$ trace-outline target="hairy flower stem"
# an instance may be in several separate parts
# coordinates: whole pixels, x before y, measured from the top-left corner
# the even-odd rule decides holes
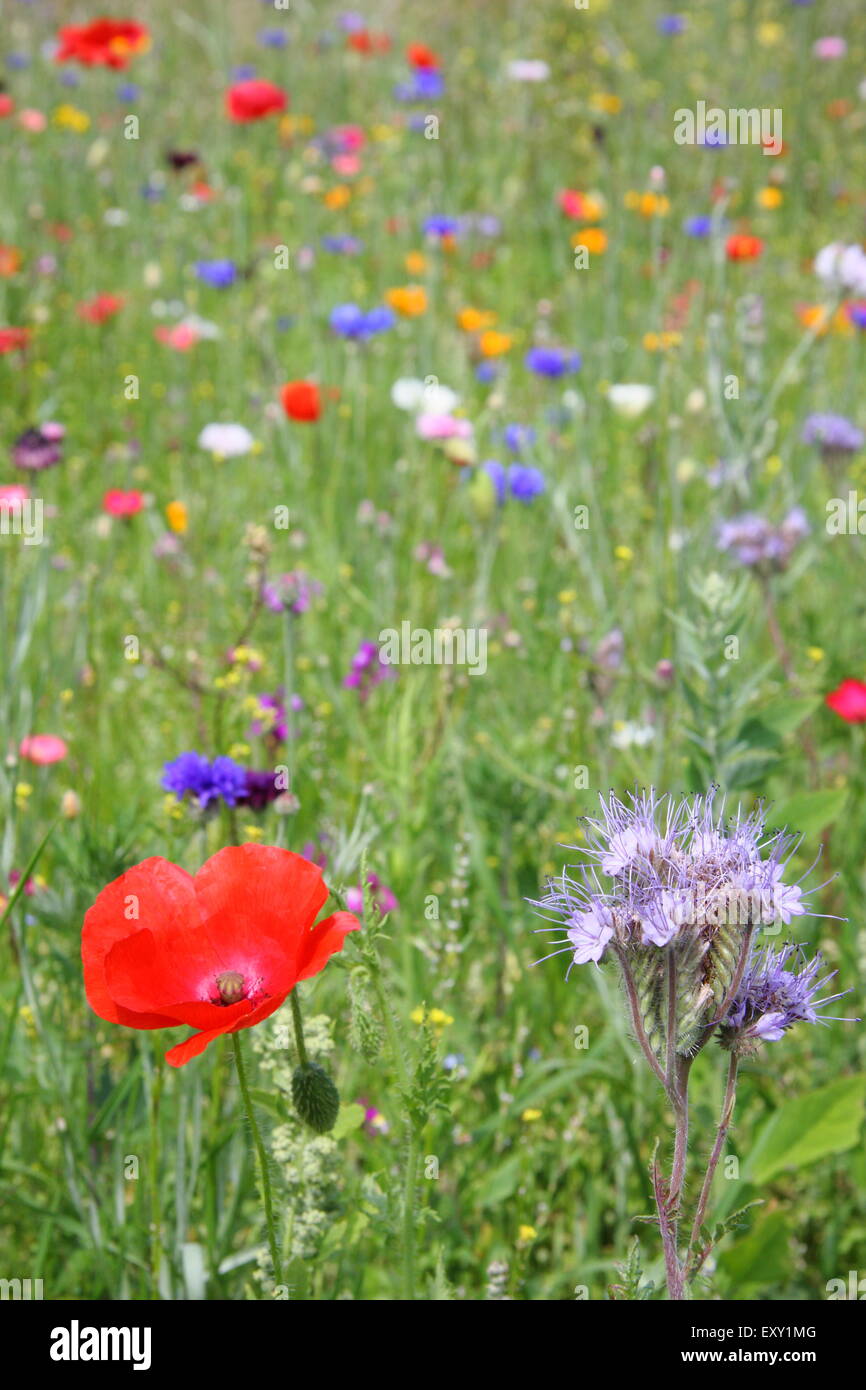
[[[245,1114],[251,1131],[258,1161],[261,1191],[268,1241],[276,1284],[283,1284],[282,1264],[276,1234],[271,1186],[266,1153],[256,1119],[248,1084],[239,1033],[231,1034],[235,1064],[239,1082]]]
[[[295,1040],[300,1064],[307,1065],[308,1057],[304,1038],[302,1017],[297,994],[297,987],[290,992],[289,999],[291,1007]]]
[[[666,1076],[650,1045],[643,1025],[638,997],[633,975],[629,966],[626,954],[619,945],[614,947],[619,960],[628,1002],[630,1015],[636,1038],[647,1061],[657,1078],[663,1086],[667,1086]]]
[[[737,1084],[739,1057],[735,1052],[731,1052],[727,1081],[716,1138],[704,1178],[692,1228],[686,1258],[686,1265],[688,1270],[692,1249],[699,1238],[708,1203],[714,1175],[725,1144],[735,1104]],[[700,1257],[692,1273],[697,1273],[704,1260]]]

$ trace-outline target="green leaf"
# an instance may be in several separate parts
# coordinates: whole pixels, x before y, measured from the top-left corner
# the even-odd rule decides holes
[[[806,697],[784,698],[772,701],[757,712],[757,718],[782,738],[793,732],[820,707],[821,699],[817,697]]]
[[[785,1169],[805,1166],[823,1157],[850,1149],[857,1145],[866,1095],[866,1073],[858,1073],[827,1085],[812,1093],[786,1103],[772,1116],[762,1130],[745,1166],[744,1176],[749,1182],[765,1183]]]
[[[738,1297],[742,1297],[746,1287],[767,1287],[785,1278],[790,1264],[789,1239],[790,1233],[785,1212],[777,1210],[769,1214],[748,1234],[719,1256],[719,1265],[734,1283]]]
[[[848,797],[847,787],[801,793],[778,803],[768,809],[768,823],[774,826],[786,825],[807,837],[815,835],[837,820],[842,813]]]
[[[521,1174],[521,1159],[519,1155],[508,1159],[492,1174],[482,1186],[478,1195],[479,1204],[490,1206],[506,1200],[512,1195],[519,1185]]]

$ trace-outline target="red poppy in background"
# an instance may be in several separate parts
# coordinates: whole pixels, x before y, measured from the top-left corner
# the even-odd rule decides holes
[[[24,348],[29,344],[30,331],[22,328],[0,328],[0,355]]]
[[[825,696],[825,704],[849,723],[866,722],[866,683],[853,678],[845,678],[837,688]]]
[[[0,93],[0,118],[5,118],[13,114],[15,107],[13,98],[6,93]]]
[[[319,419],[321,412],[321,403],[319,390],[316,383],[300,380],[286,383],[281,389],[280,398],[285,413],[292,420],[298,422],[314,422]]]
[[[360,927],[357,917],[342,910],[313,925],[329,894],[319,867],[295,853],[269,846],[246,844],[219,850],[193,877],[165,858],[149,858],[109,884],[86,914],[81,935],[85,990],[90,1007],[103,1019],[141,1030],[187,1025],[198,1031],[165,1054],[170,1066],[180,1066],[201,1053],[215,1037],[251,1027],[275,1012],[298,982],[317,974],[342,946],[347,933]]]
[[[227,113],[234,122],[241,123],[252,122],[285,110],[289,102],[286,93],[274,84],[262,79],[249,79],[235,84],[226,92],[225,101]]]
[[[417,69],[437,69],[441,66],[439,57],[434,51],[424,44],[410,44],[406,51],[406,56],[409,63]]]
[[[726,254],[728,259],[734,261],[750,260],[757,259],[763,253],[764,242],[756,236],[744,234],[734,234],[727,239],[726,246]]]
[[[351,32],[347,39],[347,46],[358,52],[366,55],[375,52],[387,52],[391,46],[390,37],[384,33],[375,33],[365,29]]]
[[[123,297],[106,293],[100,293],[90,300],[79,303],[76,307],[76,312],[79,318],[91,323],[100,324],[117,314],[125,303]]]
[[[103,509],[111,516],[124,518],[134,516],[144,508],[144,498],[142,492],[135,490],[126,491],[118,489],[108,490],[103,499]]]
[[[77,61],[87,66],[101,65],[116,69],[125,68],[131,58],[146,51],[150,46],[150,35],[146,27],[132,21],[100,17],[86,25],[63,27],[58,34],[59,48],[55,56],[55,62]]]

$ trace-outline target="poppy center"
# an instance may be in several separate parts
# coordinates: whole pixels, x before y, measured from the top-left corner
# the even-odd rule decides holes
[[[217,976],[216,985],[219,996],[219,1004],[226,1006],[239,1002],[246,997],[246,993],[244,977],[237,971],[229,971]]]

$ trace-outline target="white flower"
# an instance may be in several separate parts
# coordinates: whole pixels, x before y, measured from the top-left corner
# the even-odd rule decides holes
[[[416,378],[400,378],[392,385],[391,396],[393,404],[399,409],[414,413],[423,412],[428,415],[449,416],[459,403],[459,397],[453,390],[441,384],[434,378],[426,381]]]
[[[636,419],[648,409],[655,397],[654,388],[648,385],[635,383],[623,383],[610,386],[607,392],[607,399],[617,414],[628,419]]]
[[[550,66],[542,60],[519,59],[509,63],[507,68],[508,76],[513,80],[525,82],[545,82],[550,76]]]
[[[621,750],[635,746],[644,747],[653,741],[655,737],[655,729],[649,725],[639,725],[631,721],[623,721],[616,726],[611,734],[610,741],[612,746]]]
[[[254,444],[254,437],[242,424],[214,422],[204,427],[198,438],[198,445],[212,454],[225,458],[239,457],[248,453]]]
[[[866,293],[866,254],[859,244],[847,245],[840,242],[833,242],[821,249],[815,257],[813,268],[819,279],[829,287],[846,289],[859,293]]]

